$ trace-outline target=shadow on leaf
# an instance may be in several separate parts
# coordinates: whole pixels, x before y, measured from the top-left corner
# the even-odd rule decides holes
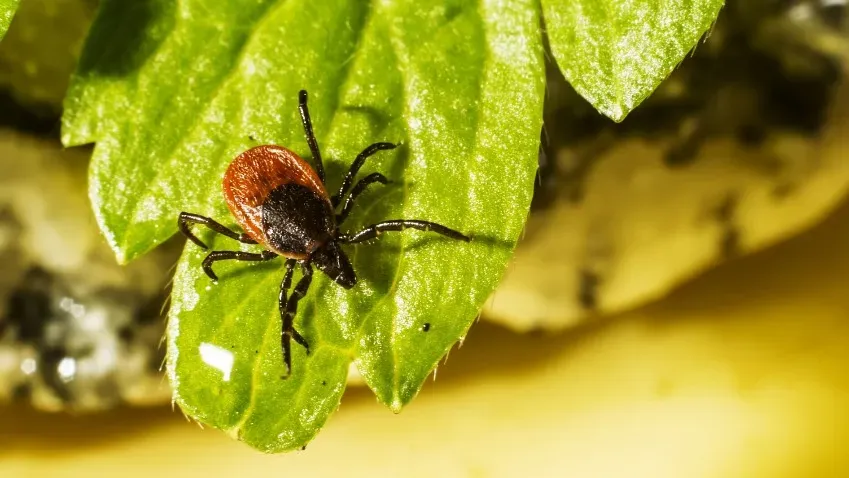
[[[101,2],[98,18],[109,18],[109,21],[96,20],[89,33],[87,41],[78,65],[78,75],[83,76],[94,75],[117,76],[126,76],[137,71],[156,50],[172,29],[176,13],[177,2],[133,2],[131,9],[124,5],[124,0],[110,0]],[[169,18],[172,22],[169,28],[152,29],[151,25],[158,19]]]

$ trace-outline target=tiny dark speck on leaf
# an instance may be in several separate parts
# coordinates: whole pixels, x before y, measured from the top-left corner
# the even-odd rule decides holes
[[[306,449],[306,445],[305,445],[301,447],[301,451],[307,450]]]
[[[431,326],[430,323],[424,323],[422,329],[424,332],[428,332],[429,331]]]
[[[255,350],[255,354],[258,354],[258,350]]]
[[[326,386],[326,382],[327,383],[324,379],[321,384],[322,386]]]

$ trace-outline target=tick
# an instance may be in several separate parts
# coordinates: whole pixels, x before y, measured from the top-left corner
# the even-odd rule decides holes
[[[308,145],[315,165],[315,169],[291,150],[275,145],[261,145],[243,152],[233,160],[224,174],[222,188],[226,203],[243,233],[236,232],[209,217],[183,212],[179,213],[178,228],[188,239],[205,250],[210,249],[190,229],[191,224],[202,224],[215,232],[246,244],[260,244],[265,250],[259,253],[225,250],[211,250],[202,263],[203,270],[214,282],[218,279],[212,268],[213,263],[224,260],[251,261],[268,261],[280,256],[285,258],[285,272],[279,291],[279,310],[282,324],[281,344],[286,372],[283,379],[291,375],[291,340],[303,346],[309,356],[309,342],[293,327],[298,303],[305,295],[311,283],[313,265],[345,289],[352,289],[357,283],[356,275],[342,245],[361,243],[375,238],[383,232],[400,231],[409,228],[438,233],[448,238],[469,242],[470,237],[440,224],[422,220],[394,219],[373,224],[355,233],[341,233],[339,227],[348,216],[358,196],[374,183],[388,184],[389,180],[379,172],[368,174],[351,187],[356,176],[367,158],[382,150],[395,149],[397,144],[384,142],[374,143],[364,149],[355,159],[344,177],[338,193],[331,197],[327,192],[321,155],[313,130],[307,103],[307,91],[299,92],[299,110]],[[289,295],[295,265],[300,266],[302,277]]]

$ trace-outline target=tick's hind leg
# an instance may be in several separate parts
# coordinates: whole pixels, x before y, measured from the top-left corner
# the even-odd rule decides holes
[[[190,224],[202,224],[216,232],[246,244],[256,244],[257,242],[244,233],[238,233],[228,228],[208,217],[186,212],[181,212],[178,217],[178,229],[190,240],[197,245],[204,249],[209,247],[193,234],[190,229]]]
[[[372,225],[352,235],[347,234],[340,236],[339,241],[343,243],[354,243],[363,242],[375,238],[380,234],[384,232],[395,231],[400,231],[410,228],[425,231],[431,231],[452,239],[468,242],[471,240],[468,236],[442,225],[428,221],[416,220],[391,220]]]
[[[287,299],[287,292],[290,287],[295,263],[295,259],[289,259],[286,263],[287,270],[280,288],[279,301],[279,307],[282,325],[281,336],[281,343],[286,371],[282,378],[288,378],[291,373],[291,339],[305,348],[308,356],[310,352],[309,344],[304,337],[294,329],[294,321],[298,303],[305,295],[310,285],[312,277],[312,267],[308,264],[302,264],[303,276]]]
[[[347,193],[355,177],[367,158],[382,150],[389,150],[394,149],[398,146],[392,143],[382,142],[372,144],[363,150],[356,158],[350,167],[344,178],[338,194],[331,198],[333,207],[336,208]]]
[[[202,266],[205,273],[214,281],[218,280],[217,275],[213,272],[212,267],[213,263],[224,260],[252,261],[256,262],[263,261],[267,261],[275,258],[278,255],[270,251],[264,251],[261,253],[253,253],[238,251],[211,251],[202,262]]]

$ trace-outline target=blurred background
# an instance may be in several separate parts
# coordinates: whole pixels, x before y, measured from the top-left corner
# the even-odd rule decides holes
[[[340,409],[306,451],[282,456],[264,456],[213,429],[202,430],[171,407],[169,386],[160,371],[167,280],[183,244],[178,238],[125,268],[118,267],[96,227],[85,192],[89,148],[63,149],[58,140],[62,98],[97,1],[91,0],[25,0],[0,46],[0,331],[0,476],[198,475],[293,474],[300,476],[390,476],[749,477],[849,477],[849,347],[849,129],[849,28],[845,1],[729,0],[711,34],[662,86],[620,125],[607,120],[579,98],[550,63],[539,177],[527,229],[503,282],[487,302],[481,319],[408,409],[395,416],[352,376]]]

